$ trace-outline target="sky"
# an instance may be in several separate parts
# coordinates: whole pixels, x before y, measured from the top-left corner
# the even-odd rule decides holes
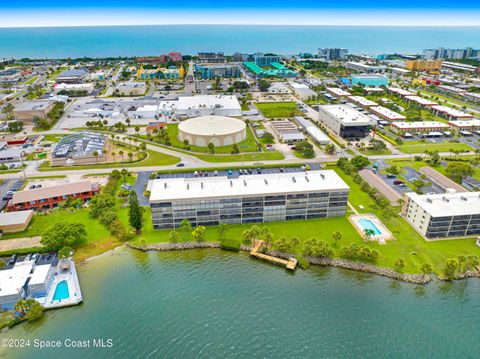
[[[184,0],[180,1],[148,0],[133,1],[129,0],[0,0],[0,27],[71,26],[110,25],[214,24],[315,25],[388,25],[407,26],[411,25],[422,26],[480,26],[480,0],[423,0],[419,2],[383,0],[344,0],[340,1],[326,0],[267,0],[257,1],[247,0],[237,1],[215,0]]]

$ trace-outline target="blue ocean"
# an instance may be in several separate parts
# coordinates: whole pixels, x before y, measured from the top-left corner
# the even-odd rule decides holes
[[[480,27],[389,27],[347,26],[282,26],[212,25],[167,25],[163,26],[131,26],[85,27],[19,28],[0,28],[0,58],[11,57],[20,58],[25,57],[38,58],[127,56],[156,55],[171,51],[179,51],[185,54],[194,54],[200,51],[222,51],[229,55],[235,52],[273,52],[285,55],[301,52],[316,52],[319,47],[344,47],[357,54],[404,53],[416,53],[425,48],[440,47],[460,48],[467,47],[480,48]]]

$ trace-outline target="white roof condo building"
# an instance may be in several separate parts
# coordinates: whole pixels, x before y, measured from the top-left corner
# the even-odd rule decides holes
[[[178,227],[179,223],[186,218],[194,225],[215,225],[221,223],[248,223],[291,220],[295,219],[322,218],[345,215],[349,186],[332,170],[289,173],[275,173],[241,176],[237,178],[219,177],[193,178],[175,178],[154,180],[151,187],[150,204],[152,211],[153,227],[157,229]]]
[[[172,115],[174,114],[180,117],[190,117],[211,115],[228,116],[241,116],[241,107],[236,96],[232,95],[199,95],[197,96],[189,96],[179,97],[178,100],[173,100],[161,101],[159,108],[159,113],[166,115]]]
[[[360,96],[348,96],[348,99],[352,102],[362,107],[367,108],[374,106],[378,106],[378,104],[376,102],[369,100],[364,97]]]
[[[414,193],[407,193],[405,196],[405,202],[402,209],[402,213],[415,229],[427,239],[472,236],[480,234],[480,192],[464,192],[462,193],[450,193],[430,195],[421,195]]]
[[[350,93],[339,88],[331,87],[327,87],[326,90],[328,92],[334,96],[339,97],[344,97],[352,95]]]
[[[461,130],[475,131],[480,130],[480,120],[476,119],[475,119],[470,120],[448,121],[449,126],[458,130],[463,131]]]
[[[421,106],[429,107],[434,106],[439,104],[437,103],[421,97],[419,96],[414,95],[412,96],[405,96],[405,99],[409,101],[413,102]]]
[[[189,143],[196,146],[205,147],[210,143],[213,143],[216,147],[230,145],[241,142],[246,139],[246,125],[244,121],[234,118],[219,116],[202,116],[181,122],[178,127],[180,141],[188,140]]]
[[[373,106],[375,107],[370,107],[370,111],[372,112],[376,115],[389,121],[406,121],[407,118],[405,116],[400,114],[385,107],[381,106]]]
[[[394,132],[423,132],[440,131],[444,131],[449,129],[448,125],[441,122],[435,121],[427,121],[421,122],[419,121],[411,122],[398,121],[391,124],[391,130]]]
[[[368,116],[347,105],[325,105],[323,106],[319,106],[319,120],[323,123],[338,135],[345,138],[359,138],[364,137],[368,134],[370,127],[376,123]]]
[[[392,87],[388,87],[387,90],[392,93],[402,96],[412,96],[415,94],[411,92],[400,88]]]
[[[459,110],[453,109],[453,108],[441,105],[436,105],[430,107],[433,113],[437,114],[438,115],[442,115],[450,120],[463,119],[472,119],[473,115],[464,112]]]

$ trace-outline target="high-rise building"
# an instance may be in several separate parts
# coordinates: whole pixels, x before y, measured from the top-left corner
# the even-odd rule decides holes
[[[428,60],[439,59],[465,59],[475,57],[480,55],[480,50],[474,49],[470,47],[463,49],[447,49],[443,48],[427,49],[423,50],[423,57]]]
[[[174,62],[178,62],[182,61],[182,54],[179,52],[170,52],[168,56],[169,56],[170,60]]]
[[[441,69],[442,65],[442,60],[420,60],[416,59],[418,60],[406,60],[405,63],[407,70],[414,71],[437,71]]]
[[[206,53],[202,52],[198,54],[199,62],[202,63],[224,63],[226,62],[225,57],[223,52],[213,53],[214,52],[210,52]]]
[[[348,50],[344,48],[319,48],[318,54],[320,58],[324,58],[328,60],[340,59],[344,59],[348,54]]]

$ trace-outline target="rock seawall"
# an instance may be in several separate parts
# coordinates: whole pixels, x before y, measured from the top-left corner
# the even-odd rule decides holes
[[[312,265],[327,266],[352,270],[367,273],[374,274],[406,282],[418,284],[425,284],[431,282],[434,276],[429,275],[401,273],[392,269],[366,263],[356,262],[345,259],[335,258],[337,259],[313,257],[305,257]],[[162,242],[149,245],[134,245],[126,242],[126,246],[133,249],[144,251],[164,251],[185,250],[211,248],[221,249],[220,243],[214,242]],[[287,253],[280,252],[275,250],[266,251],[267,254],[288,260],[289,258],[296,257],[296,255]],[[480,274],[475,272],[466,272],[460,279],[475,277],[479,277]],[[246,252],[250,252],[252,246],[241,244],[240,250]],[[441,280],[445,280],[444,279],[436,277]]]

